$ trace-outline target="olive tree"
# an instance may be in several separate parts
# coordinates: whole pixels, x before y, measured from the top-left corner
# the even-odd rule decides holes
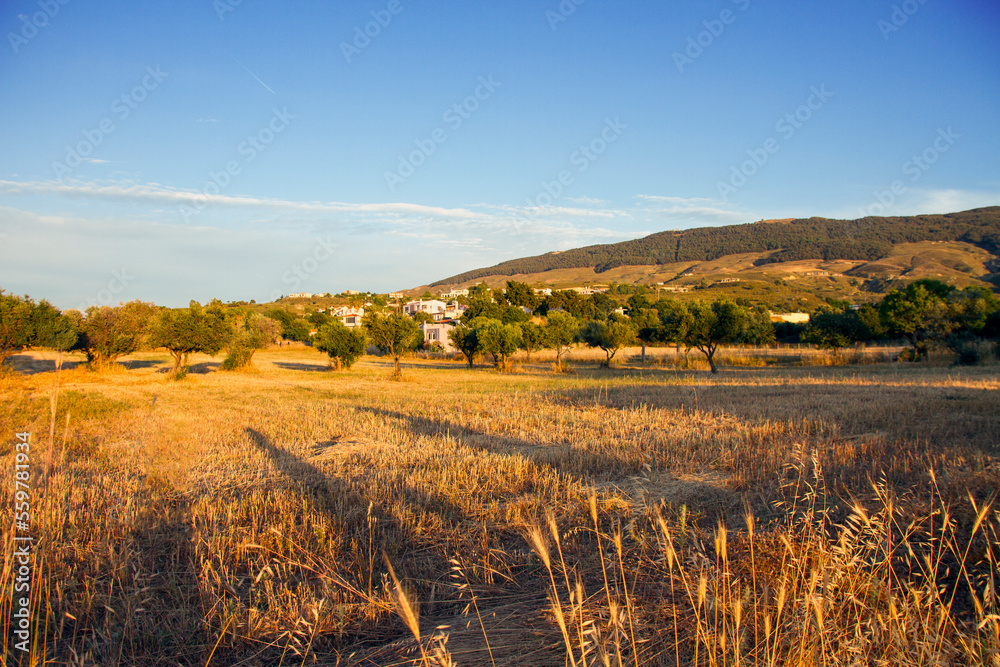
[[[911,347],[911,357],[914,361],[928,358],[931,347],[942,341],[951,329],[947,297],[953,288],[939,281],[924,279],[912,283],[902,290],[892,290],[881,302],[879,309],[889,334],[904,338]]]
[[[30,298],[7,294],[0,290],[0,367],[8,357],[30,345],[32,335],[32,316],[34,305]]]
[[[271,318],[256,312],[245,312],[236,314],[230,325],[230,330],[226,347],[227,355],[222,364],[222,370],[244,370],[252,367],[252,359],[256,351],[266,348],[275,342],[281,334],[281,326],[279,322]]]
[[[398,379],[401,375],[400,357],[411,345],[420,332],[419,327],[415,320],[406,315],[398,314],[387,315],[375,312],[371,312],[364,317],[364,325],[370,340],[380,351],[393,357],[394,365],[393,377]]]
[[[563,361],[563,355],[577,339],[577,335],[580,329],[580,322],[567,312],[548,312],[547,323],[545,329],[548,344],[556,353],[557,358],[555,367],[557,372],[564,370]]]
[[[333,320],[320,327],[313,339],[313,346],[318,350],[328,355],[334,368],[338,371],[340,368],[349,369],[366,351],[366,339],[364,333],[356,329],[351,329],[338,320]]]
[[[480,353],[477,330],[466,324],[460,324],[448,332],[449,338],[454,346],[464,355],[469,366],[472,367]]]
[[[150,324],[150,346],[166,348],[175,361],[171,374],[178,378],[184,375],[188,367],[188,359],[191,353],[202,353],[214,356],[219,353],[228,342],[231,331],[220,303],[216,302],[204,308],[196,301],[190,301],[188,308],[172,309],[163,309],[154,316]]]
[[[483,352],[491,354],[494,358],[494,364],[497,370],[502,371],[509,370],[509,357],[517,351],[522,343],[522,330],[518,324],[504,324],[501,320],[488,319],[477,328],[477,337],[480,348]]]
[[[522,336],[520,346],[526,352],[526,362],[530,363],[530,358],[533,353],[547,346],[548,343],[545,329],[541,325],[529,321],[520,324]]]
[[[628,322],[611,320],[606,322],[591,320],[586,323],[580,331],[579,338],[588,346],[602,349],[606,355],[606,359],[600,364],[607,369],[617,351],[635,340],[636,332]]]
[[[110,367],[121,357],[137,351],[144,342],[146,336],[148,323],[155,312],[155,306],[137,300],[117,306],[92,306],[87,309],[85,316],[80,324],[80,336],[79,345],[84,351],[92,369],[100,370]]]
[[[730,300],[721,300],[711,303],[697,301],[687,305],[687,313],[684,318],[682,343],[703,353],[707,358],[712,373],[718,372],[714,357],[720,345],[727,343],[736,343],[743,342],[751,325],[751,310]]]

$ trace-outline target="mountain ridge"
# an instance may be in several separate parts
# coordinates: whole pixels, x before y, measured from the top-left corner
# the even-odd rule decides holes
[[[766,220],[744,224],[658,232],[642,238],[611,244],[599,244],[505,261],[496,265],[472,270],[431,283],[431,287],[462,283],[490,276],[508,276],[543,273],[557,269],[592,268],[599,274],[618,267],[661,265],[687,261],[698,262],[710,261],[730,255],[749,253],[768,253],[755,261],[755,265],[803,260],[851,260],[871,262],[886,257],[897,244],[930,241],[957,241],[971,244],[995,255],[1000,255],[1000,205],[953,213],[910,216],[870,217],[853,220],[841,220],[816,217],[809,218]]]

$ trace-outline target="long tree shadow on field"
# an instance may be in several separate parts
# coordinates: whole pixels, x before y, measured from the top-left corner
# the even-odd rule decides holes
[[[333,369],[327,364],[295,362],[273,361],[272,364],[277,367],[287,370],[297,371],[320,372],[329,372]]]
[[[381,408],[363,407],[358,410],[401,422],[410,433],[434,437],[447,436],[475,450],[498,454],[516,454],[532,460],[537,464],[550,467],[582,479],[618,479],[623,475],[636,473],[641,467],[641,463],[590,452],[574,446],[570,440],[558,444],[532,442],[502,434],[491,434],[467,426],[459,422],[441,421]]]
[[[381,417],[398,421],[412,433],[432,437],[448,437],[471,449],[494,454],[522,456],[542,468],[552,469],[579,481],[584,487],[617,488],[636,499],[643,497],[653,503],[663,500],[676,506],[686,505],[695,508],[709,520],[739,514],[743,505],[740,496],[728,488],[724,479],[705,470],[693,475],[689,470],[675,467],[661,458],[659,465],[652,444],[644,449],[620,447],[618,441],[581,442],[574,438],[567,438],[560,442],[545,441],[531,442],[510,435],[486,433],[458,422],[437,420],[379,408],[366,407],[362,410]],[[596,452],[588,447],[600,448]]]
[[[437,535],[418,534],[405,518],[433,515],[453,532],[468,536],[476,522],[458,507],[440,495],[433,495],[405,484],[391,488],[372,488],[366,479],[350,480],[328,475],[320,466],[279,447],[257,429],[247,428],[246,433],[255,446],[268,455],[279,471],[292,483],[301,487],[303,496],[319,512],[332,512],[343,518],[356,516],[362,524],[366,522],[369,510],[376,518],[375,552],[385,551],[400,577],[416,585],[421,605],[420,623],[423,636],[430,636],[441,624],[453,626],[449,646],[462,646],[465,650],[463,664],[488,664],[488,654],[482,647],[481,638],[465,628],[467,620],[462,611],[464,606],[452,584],[449,545],[439,543]],[[382,618],[381,627],[358,628],[359,643],[337,647],[347,653],[356,652],[352,664],[395,664],[412,655],[413,647],[410,636],[397,617]],[[533,651],[541,650],[538,636],[532,635],[522,642],[511,642],[512,659],[528,648]],[[544,603],[535,589],[526,594],[517,590],[526,601],[540,609]],[[375,577],[376,583],[386,571],[378,554]],[[504,617],[497,617],[492,628],[502,633],[496,626]],[[509,605],[511,597],[508,590],[503,599]],[[535,615],[526,613],[524,621]],[[363,527],[372,531],[371,523]]]
[[[824,454],[823,467],[828,479],[851,493],[868,494],[884,472],[887,482],[904,491],[928,480],[927,469],[952,473],[937,481],[963,499],[970,490],[977,499],[987,500],[1000,472],[1000,393],[987,387],[920,384],[904,376],[876,375],[860,380],[846,373],[803,373],[784,382],[745,384],[738,375],[716,376],[711,384],[622,384],[567,390],[555,394],[565,405],[627,411],[641,409],[676,411],[707,424],[729,420],[757,428],[761,439],[752,450],[737,452],[731,464],[741,476],[755,470],[756,484],[781,474],[781,459],[790,462],[791,448],[799,444]]]

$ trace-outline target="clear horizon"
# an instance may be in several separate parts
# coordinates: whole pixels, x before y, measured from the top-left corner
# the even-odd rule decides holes
[[[178,307],[191,300],[267,300],[291,292],[398,291],[518,257],[641,237],[659,231],[787,218],[948,213],[1000,203],[1000,43],[1000,6],[984,0],[945,3],[923,0],[823,4],[729,0],[669,7],[649,2],[616,5],[590,0],[520,1],[489,7],[378,0],[342,7],[295,1],[274,7],[254,0],[208,0],[159,5],[110,1],[95,7],[70,0],[15,0],[0,10],[0,113],[0,288],[66,307],[137,299]]]

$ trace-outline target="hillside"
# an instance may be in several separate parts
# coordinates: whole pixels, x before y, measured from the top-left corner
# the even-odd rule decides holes
[[[895,245],[927,242],[960,242],[994,255],[1000,255],[1000,206],[949,214],[900,217],[871,217],[855,220],[838,220],[818,218],[773,221],[657,233],[640,239],[611,244],[603,244],[512,260],[489,267],[470,271],[435,282],[431,286],[457,285],[500,276],[534,275],[561,270],[589,270],[596,274],[607,274],[621,267],[661,267],[671,272],[667,265],[710,262],[735,255],[755,255],[747,268],[807,260],[835,261],[842,260],[868,267],[855,275],[888,278],[901,275],[911,267],[894,262],[877,264],[892,255]],[[954,267],[946,263],[939,265],[953,271],[964,266],[974,271],[974,265],[959,261]],[[602,280],[613,280],[610,274]]]

